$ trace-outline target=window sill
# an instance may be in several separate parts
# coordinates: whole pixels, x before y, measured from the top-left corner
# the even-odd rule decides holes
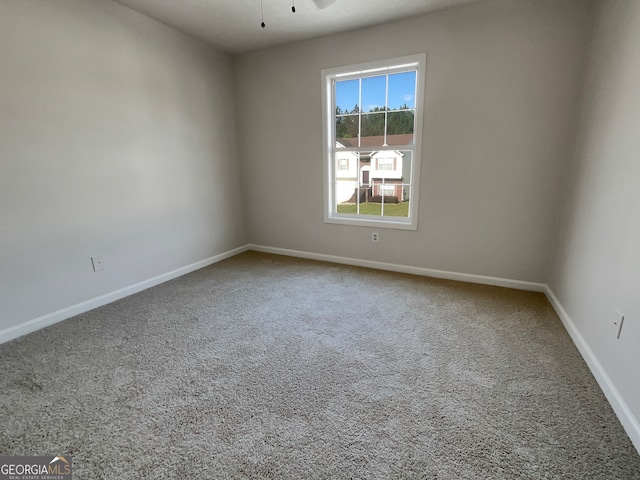
[[[383,220],[381,217],[371,216],[365,216],[336,215],[325,217],[325,223],[355,226],[405,230],[417,231],[417,226],[416,222],[409,219],[403,220],[393,220],[392,217],[385,217]]]

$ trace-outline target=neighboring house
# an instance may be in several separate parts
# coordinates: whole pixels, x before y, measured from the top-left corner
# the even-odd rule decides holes
[[[335,196],[337,204],[347,202],[352,197],[357,187],[358,179],[358,173],[360,167],[357,154],[349,151],[341,151],[336,154],[335,176],[336,180],[335,191]],[[345,148],[343,144],[336,142],[336,148]]]
[[[404,154],[398,151],[379,151],[372,154],[370,159],[371,171],[370,176],[372,188],[372,194],[375,196],[396,196],[400,201],[404,201],[403,178],[403,160]]]
[[[336,153],[336,163],[335,167],[336,175],[335,196],[337,204],[354,201],[357,187],[370,187],[368,195],[377,196],[395,196],[401,201],[408,201],[408,193],[402,183],[409,183],[410,162],[404,161],[405,153],[391,150],[374,150],[365,154],[361,153],[359,159],[356,153],[349,151],[340,152]],[[374,147],[383,145],[384,137],[361,137],[361,146],[369,146]],[[336,149],[357,146],[358,138],[342,138],[336,144]],[[390,145],[407,143],[406,135],[386,136]]]

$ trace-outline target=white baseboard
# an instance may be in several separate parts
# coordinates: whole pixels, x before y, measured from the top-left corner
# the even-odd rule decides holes
[[[0,344],[10,341],[19,337],[54,324],[80,314],[107,304],[152,287],[202,268],[247,251],[250,248],[246,245],[208,258],[124,288],[82,302],[0,331]]]
[[[547,284],[492,277],[402,265],[323,254],[250,244],[247,249],[261,252],[303,258],[404,273],[475,283],[491,285],[530,291],[544,292],[591,371],[613,409],[635,448],[640,454],[640,425],[615,387],[612,381],[579,331]]]
[[[531,291],[544,292],[591,371],[636,449],[640,453],[640,425],[632,413],[595,355],[555,295],[547,284],[432,269],[309,252],[251,244],[248,244],[141,282],[51,313],[9,328],[0,332],[0,344],[4,343],[27,334],[157,285],[239,254],[249,250],[369,268],[474,283],[498,286]]]
[[[609,402],[630,439],[638,452],[640,453],[640,424],[630,410],[603,367],[580,332],[548,285],[546,285],[545,292],[547,297],[582,356]]]
[[[403,265],[324,254],[250,244],[248,249],[261,252],[296,257],[356,266],[437,278],[504,287],[522,290],[544,292],[546,285],[539,283],[493,277],[446,271],[413,266]]]

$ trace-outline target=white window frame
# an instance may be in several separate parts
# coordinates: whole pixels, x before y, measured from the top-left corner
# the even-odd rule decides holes
[[[419,187],[423,122],[425,81],[426,54],[416,54],[360,64],[334,68],[323,69],[321,73],[322,87],[322,123],[324,190],[324,219],[325,223],[409,230],[417,230],[418,224]],[[336,79],[359,78],[363,76],[417,70],[416,81],[414,139],[413,146],[389,146],[375,147],[375,151],[413,151],[410,182],[409,217],[383,217],[370,215],[337,213],[335,209],[334,192],[336,177],[335,153],[336,149],[335,128],[335,92],[334,87]]]

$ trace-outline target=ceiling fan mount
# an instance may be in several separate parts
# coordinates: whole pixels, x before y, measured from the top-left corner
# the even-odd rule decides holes
[[[319,9],[323,9],[328,7],[334,3],[335,3],[336,0],[313,0],[313,1]]]
[[[336,0],[312,0],[318,9],[324,9],[330,6],[336,2]],[[264,13],[263,0],[261,0],[261,14],[262,16],[261,27],[264,28],[267,26],[264,20]],[[292,0],[292,5],[291,9],[293,13],[296,13],[295,0]]]

